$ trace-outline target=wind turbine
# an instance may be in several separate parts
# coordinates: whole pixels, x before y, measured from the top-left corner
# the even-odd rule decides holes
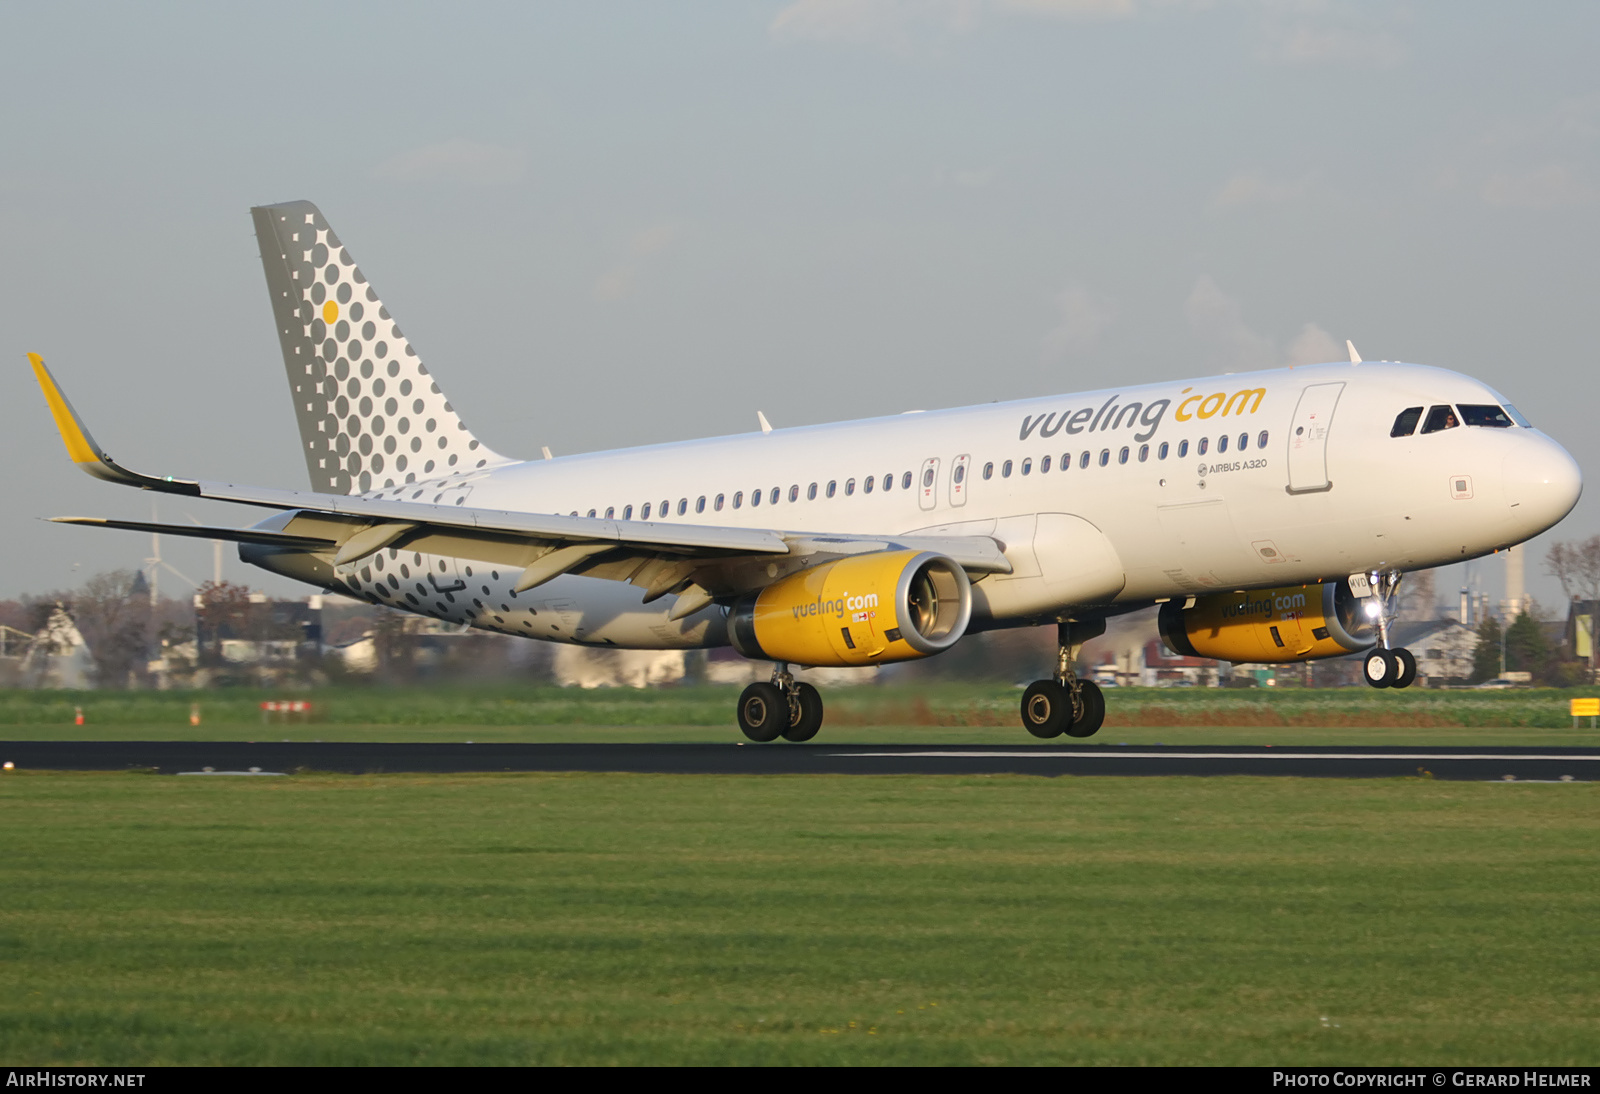
[[[152,532],[152,555],[144,560],[151,606],[156,607],[159,602],[158,582],[160,569],[165,569],[193,587],[198,588],[197,583],[170,564],[164,561],[161,555],[159,534]],[[152,523],[159,523],[157,508],[153,503],[152,508]]]

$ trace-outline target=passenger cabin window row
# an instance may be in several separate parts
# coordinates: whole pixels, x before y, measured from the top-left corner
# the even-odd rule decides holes
[[[681,498],[674,504],[669,498],[661,501],[658,508],[653,502],[646,502],[638,508],[638,520],[667,519],[673,515],[686,516],[691,506],[696,514],[704,514],[709,509],[713,512],[720,512],[729,507],[736,510],[746,506],[747,496],[744,491],[735,491],[730,498],[721,492],[713,497],[703,495],[693,500]],[[776,505],[786,498],[791,503],[799,502],[803,491],[805,499],[812,502],[820,496],[831,499],[839,495],[841,483],[831,479],[824,485],[814,481],[803,488],[798,484],[791,484],[786,491],[783,487],[758,488],[748,493],[748,505],[753,508],[763,504]],[[859,481],[862,494],[870,494],[879,489],[887,493],[894,489],[897,479],[896,473],[887,473],[882,476],[868,476]],[[897,476],[901,490],[911,490],[914,480],[914,472],[906,471]],[[858,491],[858,479],[850,478],[843,483],[843,495],[849,497]],[[627,505],[621,509],[620,520],[634,520],[635,506]],[[924,472],[925,485],[933,486],[934,472],[931,467]],[[958,464],[955,471],[956,482],[960,483],[965,478],[965,468]],[[604,513],[605,519],[617,519],[616,507],[608,507]],[[597,517],[598,509],[589,509],[586,515],[591,518]],[[580,511],[574,510],[570,514],[577,517]]]
[[[1422,423],[1421,434],[1429,434],[1455,428],[1460,425],[1493,428],[1508,428],[1514,425],[1532,428],[1512,406],[1503,407],[1493,404],[1441,404],[1428,407],[1425,421],[1423,417],[1424,408],[1420,406],[1406,408],[1399,413],[1391,429],[1391,437],[1404,437],[1413,435],[1417,430],[1418,422]]]
[[[1147,462],[1152,454],[1152,445],[1142,444],[1136,449],[1124,445],[1114,452],[1109,448],[1101,449],[1098,454],[1088,450],[1076,454],[1077,468],[1086,470],[1093,463],[1101,467],[1108,467],[1114,461],[1121,466],[1132,461]],[[1055,465],[1062,472],[1073,468],[1075,453],[1067,452],[1061,455],[1057,464],[1053,455],[1046,455],[1036,462],[1031,458],[1025,458],[1018,464],[1012,460],[1005,460],[998,465],[1000,478],[1010,478],[1015,472],[1025,477],[1034,473],[1048,474]],[[1228,452],[1231,445],[1241,452],[1251,449],[1252,439],[1250,433],[1239,433],[1235,439],[1230,434],[1216,438],[1216,453]],[[1175,448],[1168,442],[1163,442],[1153,448],[1156,460],[1166,460]],[[1269,431],[1262,430],[1254,439],[1254,447],[1265,450],[1269,441]],[[1177,458],[1188,457],[1191,442],[1185,439],[1175,445]],[[1211,450],[1211,439],[1203,437],[1196,444],[1196,454],[1205,455]],[[994,478],[996,463],[988,462],[983,467],[982,478],[988,480]]]
[[[836,480],[806,485],[792,484],[786,489],[776,486],[726,494],[704,495],[695,498],[663,499],[658,505],[649,501],[638,507],[638,519],[645,520],[687,516],[691,506],[696,514],[734,509],[799,501],[802,495],[809,501],[839,496],[852,497],[859,491],[864,495],[896,489],[912,490],[916,476],[907,470],[899,475],[893,473],[846,479],[842,485]],[[1158,462],[1174,454],[1181,459],[1190,455],[1190,440],[1184,439],[1173,445],[1166,441],[1156,445],[1123,446],[1115,452],[1108,448],[1098,452],[1062,453],[1058,461],[1053,454],[1038,459],[1006,460],[999,465],[1000,476],[1049,474],[1054,466],[1063,472],[1072,468],[1075,457],[1079,468],[1086,469],[1093,463],[1106,468],[1114,460],[1119,464],[1148,461],[1153,453]],[[1227,453],[1232,445],[1240,453],[1251,448],[1266,449],[1270,431],[1262,430],[1253,439],[1248,432],[1216,438],[1216,453]],[[604,509],[604,519],[634,520],[635,506],[623,506],[619,515],[615,506]],[[957,486],[965,480],[965,464],[957,463],[951,473]],[[933,467],[923,470],[922,487],[933,487],[936,476]],[[1196,454],[1205,455],[1211,450],[1211,438],[1201,438],[1196,445]],[[982,478],[988,481],[994,477],[997,465],[991,461],[983,465]],[[598,509],[588,509],[586,516],[596,518]]]

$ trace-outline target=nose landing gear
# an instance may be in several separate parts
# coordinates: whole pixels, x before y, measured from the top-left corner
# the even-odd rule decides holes
[[[823,703],[816,688],[808,683],[795,681],[787,663],[780,662],[775,665],[771,682],[751,684],[742,692],[738,702],[737,717],[740,728],[748,739],[761,743],[771,742],[780,737],[792,742],[803,742],[812,739],[821,727],[824,715]]]
[[[1368,653],[1363,662],[1363,676],[1370,687],[1406,689],[1416,680],[1417,664],[1414,656],[1407,648],[1390,646],[1389,628],[1397,603],[1397,592],[1403,573],[1397,570],[1375,571],[1368,573],[1368,582],[1371,589],[1372,607],[1379,633],[1379,646]]]
[[[1064,735],[1079,738],[1091,737],[1102,725],[1106,713],[1103,692],[1093,681],[1078,680],[1072,667],[1085,642],[1105,632],[1105,622],[1099,620],[1058,623],[1058,666],[1055,678],[1032,682],[1024,693],[1020,710],[1023,727],[1036,738],[1051,739]]]

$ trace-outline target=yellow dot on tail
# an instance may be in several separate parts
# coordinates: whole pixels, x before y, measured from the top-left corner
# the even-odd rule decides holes
[[[339,314],[339,309],[337,303],[332,300],[328,300],[324,305],[322,314],[325,323],[332,325],[337,319]]]

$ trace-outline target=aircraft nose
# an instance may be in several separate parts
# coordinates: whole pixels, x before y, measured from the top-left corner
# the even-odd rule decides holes
[[[1567,451],[1554,441],[1544,437],[1529,437],[1535,443],[1525,443],[1504,459],[1503,472],[1507,501],[1511,507],[1513,519],[1530,537],[1560,522],[1577,503],[1583,487],[1580,467]]]

